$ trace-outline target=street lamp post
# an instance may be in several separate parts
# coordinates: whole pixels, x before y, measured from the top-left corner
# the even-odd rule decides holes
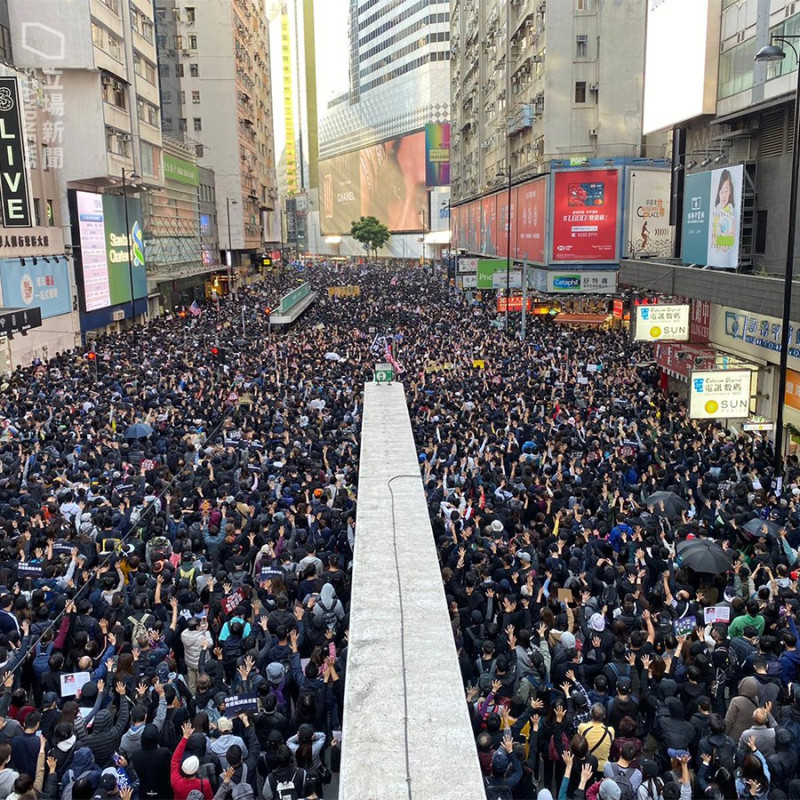
[[[127,260],[129,279],[129,285],[131,297],[131,307],[130,311],[131,323],[135,325],[135,304],[133,274],[133,265],[131,253],[131,234],[129,220],[127,189],[127,180],[139,180],[140,176],[136,173],[134,169],[127,170],[123,167],[121,171],[125,221],[126,229],[126,238]]]
[[[510,331],[509,324],[510,288],[511,256],[511,224],[512,212],[511,208],[512,190],[512,173],[510,165],[504,170],[498,171],[497,177],[507,178],[507,217],[506,222],[507,230],[506,283],[505,329],[507,337]]]
[[[228,293],[232,294],[232,269],[233,265],[231,229],[231,224],[230,209],[231,205],[238,205],[238,201],[236,199],[226,198],[227,225],[228,241],[227,257],[228,279]]]
[[[779,495],[782,488],[783,470],[783,428],[784,406],[787,378],[790,322],[793,279],[793,270],[798,193],[798,174],[800,167],[800,54],[788,39],[799,39],[800,35],[772,36],[770,44],[760,49],[755,57],[756,62],[765,63],[779,61],[785,58],[786,52],[773,42],[784,42],[792,48],[798,65],[795,92],[793,144],[787,235],[787,245],[781,325],[781,344],[779,364],[779,377],[774,446],[774,478],[776,491]]]

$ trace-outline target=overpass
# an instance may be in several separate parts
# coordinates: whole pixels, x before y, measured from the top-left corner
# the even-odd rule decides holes
[[[402,384],[365,385],[359,476],[358,511],[354,558],[339,797],[343,800],[475,800],[485,795],[456,652],[406,401]]]

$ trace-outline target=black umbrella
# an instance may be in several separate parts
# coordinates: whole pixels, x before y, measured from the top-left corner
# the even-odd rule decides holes
[[[136,439],[147,438],[152,434],[153,430],[149,424],[143,423],[134,423],[128,427],[125,433],[125,438],[131,440]]]
[[[679,517],[682,511],[688,510],[689,504],[683,499],[673,492],[665,491],[659,491],[654,493],[645,499],[645,505],[654,507],[653,513],[657,516],[665,516],[669,518]]]
[[[678,543],[676,548],[681,560],[681,564],[697,572],[709,574],[718,574],[727,572],[733,568],[733,558],[722,547],[719,543],[711,539],[693,539]]]
[[[741,527],[749,534],[754,537],[763,538],[769,535],[777,538],[781,527],[773,521],[754,518]]]

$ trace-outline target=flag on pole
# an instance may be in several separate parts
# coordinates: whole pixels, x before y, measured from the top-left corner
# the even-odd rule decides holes
[[[189,306],[189,312],[195,317],[199,317],[202,312],[200,307],[196,300]]]

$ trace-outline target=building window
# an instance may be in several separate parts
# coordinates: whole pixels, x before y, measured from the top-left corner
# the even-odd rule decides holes
[[[55,218],[54,208],[54,204],[52,199],[46,199],[46,205],[47,225],[50,227],[54,227],[56,223]]]
[[[148,18],[142,18],[142,28],[141,33],[144,39],[149,43],[153,44],[153,37],[154,29],[153,24]]]
[[[156,17],[159,22],[166,22],[166,8],[157,8],[156,11]]]
[[[137,109],[140,121],[145,122],[155,127],[158,127],[158,109],[153,105],[140,99],[137,102]]]
[[[156,72],[155,65],[150,62],[135,50],[133,56],[134,68],[134,72],[148,82],[154,85],[156,84]]]
[[[186,98],[185,97],[185,91],[180,91],[179,96],[179,101],[181,105],[185,105]]]
[[[114,128],[106,127],[106,147],[108,152],[117,155],[128,157],[130,152],[129,148],[130,134],[125,133]]]
[[[178,63],[177,65],[176,63],[176,76],[180,78],[184,78],[184,66],[182,63]]]
[[[200,118],[195,117],[194,119],[193,117],[193,123],[194,131],[198,132],[202,131],[202,119]]]
[[[187,130],[187,122],[186,118],[180,118],[179,121],[179,131],[184,132],[188,131]]]
[[[200,102],[200,91],[198,90],[192,90],[192,100],[193,104],[199,104]]]
[[[11,61],[11,42],[10,29],[4,25],[0,25],[0,59],[7,61]]]
[[[586,81],[580,81],[575,83],[575,90],[574,103],[586,103]]]
[[[190,66],[190,76],[193,77],[199,77],[199,65],[196,63],[191,63]]]
[[[115,14],[119,16],[119,0],[101,0],[101,2]]]
[[[582,59],[587,57],[587,37],[584,35],[580,35],[576,37],[576,58]]]
[[[768,210],[756,210],[754,253],[758,255],[764,255],[766,250],[768,219]]]
[[[204,147],[202,144],[199,144],[195,145],[195,153],[197,158],[203,158],[204,156]]]
[[[33,206],[35,222],[35,226],[42,226],[41,209],[41,202],[39,198],[33,198]]]
[[[188,45],[189,49],[196,50],[197,48],[197,34],[188,34]]]
[[[196,20],[196,12],[194,7],[186,7],[185,12],[186,10],[186,19],[187,23],[191,25],[195,24]]]
[[[103,50],[104,42],[104,29],[100,26],[95,23],[91,23],[91,29],[92,41],[94,45]]]
[[[169,64],[161,63],[159,66],[159,75],[161,78],[165,78],[169,77]]]
[[[102,87],[103,101],[123,110],[127,110],[127,96],[125,84],[110,75],[104,75],[101,77]]]
[[[718,72],[718,99],[723,99],[751,88],[753,84],[755,46],[756,38],[750,38],[744,42],[731,48],[720,54]]]
[[[163,117],[162,120],[162,130],[166,132],[172,132],[172,117]]]
[[[141,171],[143,176],[153,178],[160,178],[160,153],[159,149],[142,140],[140,149],[141,157]]]

